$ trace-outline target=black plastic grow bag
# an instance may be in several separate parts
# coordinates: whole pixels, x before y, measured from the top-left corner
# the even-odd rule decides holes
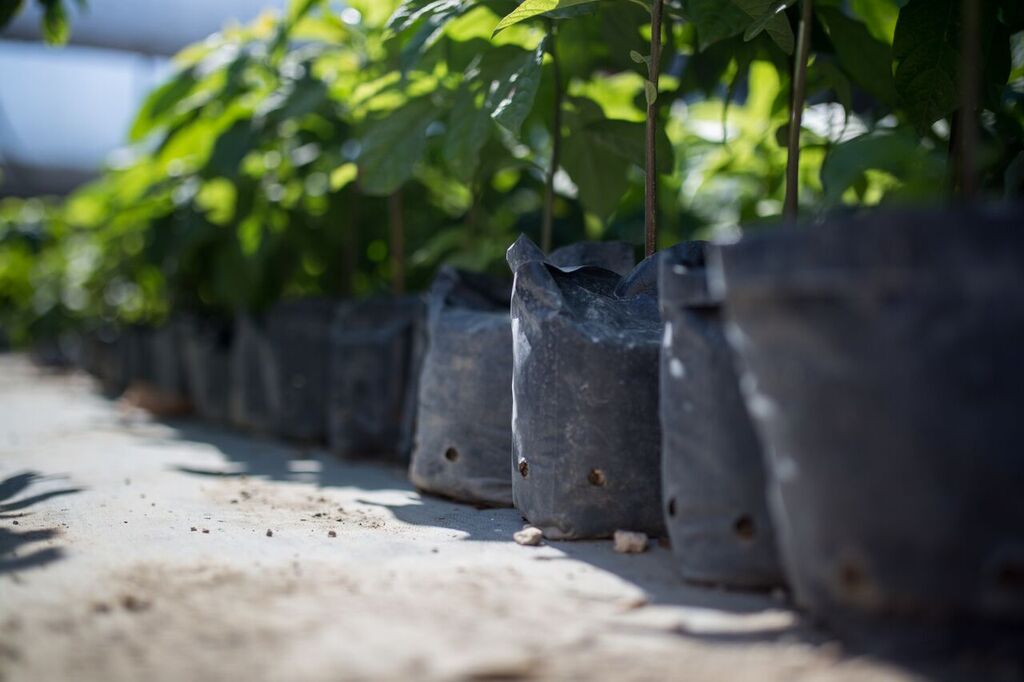
[[[416,440],[410,467],[410,479],[421,489],[465,501],[499,505],[512,505],[510,458],[512,407],[512,336],[509,312],[510,284],[490,277],[446,268],[437,277],[428,298],[427,347],[420,384]],[[633,263],[633,247],[621,242],[573,244],[553,252],[550,259],[568,267],[585,261],[625,270]]]
[[[120,332],[112,325],[103,325],[83,335],[81,359],[83,369],[99,380],[102,392],[109,396],[119,395],[126,388],[126,371],[124,354],[122,349],[124,341]]]
[[[403,297],[382,296],[369,299],[339,303],[331,328],[330,367],[328,393],[328,442],[332,451],[347,456],[381,455],[406,461],[410,451],[415,417],[416,395],[420,356],[419,336],[424,307],[421,297],[407,296]]]
[[[549,538],[584,538],[609,536],[618,529],[641,531],[657,536],[664,533],[661,497],[658,401],[658,360],[662,329],[657,300],[657,255],[645,260],[624,277],[600,267],[563,268],[543,257],[533,244],[521,238],[508,252],[508,261],[515,274],[512,308],[514,347],[513,488],[515,507]]]
[[[203,419],[215,422],[228,422],[231,354],[234,329],[230,320],[212,317],[189,316],[182,321],[183,337],[182,341],[184,365],[192,401],[196,414]]]
[[[438,274],[428,294],[427,311],[427,345],[420,377],[415,436],[409,471],[410,479],[420,489],[458,499],[499,505],[511,503],[508,471],[511,409],[511,337],[508,307],[510,288],[508,283],[493,277],[444,267]]]
[[[742,383],[746,401],[766,445],[771,504],[784,562],[798,602],[832,624],[858,633],[857,625],[1007,623],[1024,624],[1024,290],[1024,210],[1020,207],[921,213],[880,213],[834,221],[808,230],[785,230],[750,237],[720,250],[721,266],[730,326],[728,338],[749,370]]]
[[[189,394],[183,360],[181,340],[183,335],[180,323],[176,318],[159,327],[141,326],[133,326],[125,329],[122,336],[125,364],[125,377],[127,385],[136,384],[144,385],[157,390],[169,397],[187,399]]]
[[[260,432],[269,432],[282,437],[302,442],[320,442],[325,440],[327,419],[327,393],[330,345],[330,325],[336,303],[326,299],[303,299],[280,302],[261,315],[241,315],[236,321],[231,373],[232,381],[230,403],[231,420],[237,425]]]
[[[274,432],[282,437],[304,442],[321,442],[326,440],[327,420],[327,392],[330,363],[330,328],[337,303],[326,299],[306,299],[278,303],[269,310],[266,317],[266,329],[277,385],[273,387],[276,402],[273,414]]]
[[[704,242],[692,242],[660,261],[659,300],[664,329],[660,368],[660,406],[662,437],[662,479],[665,519],[675,561],[682,574],[689,579],[742,587],[768,587],[782,583],[773,530],[767,507],[761,448],[741,395],[733,355],[725,338],[719,302],[708,294]]]

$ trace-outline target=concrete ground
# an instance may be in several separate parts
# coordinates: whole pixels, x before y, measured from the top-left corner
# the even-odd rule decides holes
[[[18,356],[0,356],[0,680],[150,680],[547,679],[791,681],[890,680],[919,679],[920,673],[847,651],[800,620],[779,596],[730,592],[687,585],[674,576],[668,551],[656,546],[643,555],[615,555],[609,542],[550,543],[540,547],[517,546],[510,538],[523,522],[514,510],[479,509],[419,495],[397,468],[339,461],[322,452],[303,450],[188,420],[162,423],[100,396],[88,376],[45,374]]]

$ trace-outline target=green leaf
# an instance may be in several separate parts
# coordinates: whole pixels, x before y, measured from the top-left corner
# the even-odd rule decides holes
[[[25,0],[3,0],[0,3],[0,31],[21,11]]]
[[[139,141],[164,122],[166,114],[172,111],[177,104],[190,94],[197,81],[194,68],[188,68],[178,73],[171,79],[151,92],[144,101],[132,125],[129,135],[130,140],[135,142]]]
[[[62,0],[41,0],[44,10],[42,21],[42,29],[44,38],[47,43],[55,45],[62,45],[66,43],[70,32],[69,23]]]
[[[821,180],[828,203],[838,203],[847,189],[861,183],[867,170],[882,170],[892,175],[905,185],[905,194],[924,196],[941,191],[944,171],[941,153],[927,151],[921,146],[917,137],[909,132],[897,130],[872,132],[833,146],[821,167]]]
[[[518,136],[523,122],[531,110],[540,84],[546,41],[542,41],[533,51],[516,51],[520,54],[503,65],[502,74],[492,82],[492,86],[485,101],[485,107],[489,110],[491,118],[514,135]]]
[[[645,124],[636,122],[602,118],[583,125],[583,130],[600,146],[619,157],[619,162],[624,161],[634,164],[641,169],[645,169]],[[656,166],[659,173],[670,174],[674,166],[673,158],[674,154],[672,145],[662,125],[656,131]]]
[[[750,16],[730,0],[687,0],[686,7],[688,15],[695,26],[697,31],[699,49],[703,51],[713,44],[724,39],[740,34],[750,22]]]
[[[203,174],[207,178],[218,177],[235,178],[238,174],[238,167],[245,155],[253,148],[255,135],[250,120],[238,120],[230,128],[219,136],[214,144],[205,168]]]
[[[475,174],[480,161],[480,151],[487,140],[493,125],[490,112],[482,106],[478,105],[476,92],[466,85],[456,94],[443,147],[443,157],[448,167],[456,177],[464,182],[468,182]]]
[[[440,15],[449,18],[459,13],[464,0],[405,0],[395,11],[387,21],[386,29],[395,33],[400,33],[422,19],[436,15]]]
[[[893,57],[891,47],[873,37],[864,24],[848,17],[839,10],[827,7],[818,7],[815,14],[824,26],[834,46],[842,68],[856,84],[887,106],[894,106],[896,102],[896,91],[892,71]]]
[[[571,132],[563,139],[562,156],[562,165],[578,188],[578,196],[585,209],[602,219],[606,219],[617,207],[620,200],[628,188],[628,165],[621,162],[621,157],[607,146],[599,143],[597,137],[588,128],[576,129],[570,128]]]
[[[958,39],[957,5],[960,0],[911,0],[900,12],[895,31],[893,51],[898,63],[895,74],[895,86],[901,102],[919,129],[927,128],[937,120],[951,113],[958,104],[957,81],[958,57],[957,43]]]
[[[744,30],[744,41],[750,41],[763,31],[768,33],[769,37],[787,54],[793,54],[795,40],[788,20],[784,10],[796,0],[732,0],[755,20]]]
[[[644,89],[645,99],[648,107],[653,106],[657,100],[658,94],[657,86],[652,82],[648,80],[644,80]]]
[[[860,18],[875,39],[891,45],[901,3],[897,0],[852,0],[851,7],[854,15]]]
[[[751,40],[763,31],[787,54],[792,54],[795,41],[790,25],[783,10],[795,0],[687,0],[686,9],[689,17],[696,27],[701,51],[716,42],[743,33],[745,40]]]
[[[403,185],[412,175],[425,150],[427,141],[426,132],[437,116],[438,110],[429,96],[423,96],[409,101],[398,109],[369,122],[362,141],[363,145],[358,161],[360,173],[360,184],[366,193],[376,195],[389,195]]]
[[[524,0],[517,8],[503,18],[495,28],[493,34],[495,35],[506,28],[531,18],[557,10],[562,10],[584,4],[596,2],[598,0]]]

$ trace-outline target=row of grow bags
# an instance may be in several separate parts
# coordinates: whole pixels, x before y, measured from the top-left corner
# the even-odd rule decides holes
[[[339,454],[407,456],[412,435],[414,386],[418,371],[418,333],[422,304],[417,297],[384,297],[359,301],[301,300],[281,302],[261,315],[245,315],[232,319],[184,315],[159,328],[130,327],[117,332],[103,329],[86,339],[82,364],[101,379],[107,392],[118,393],[131,384],[146,384],[165,395],[189,399],[198,417],[309,444],[326,443]]]
[[[508,250],[514,281],[507,330],[503,290],[451,317],[462,333],[431,327],[451,366],[428,361],[423,380],[437,389],[440,419],[427,443],[430,464],[413,459],[412,478],[422,488],[470,501],[507,502],[509,481],[515,507],[550,539],[606,537],[619,528],[669,535],[679,571],[692,580],[742,587],[790,586],[799,605],[845,631],[863,633],[886,621],[933,626],[927,633],[993,626],[1002,633],[1024,625],[1024,380],[1024,216],[1018,206],[953,213],[878,214],[756,235],[731,245],[679,244],[625,272],[578,262],[567,268],[522,239]],[[479,447],[456,442],[468,434],[480,435]]]
[[[668,535],[683,577],[744,588],[789,585],[800,605],[837,626],[855,628],[893,615],[900,622],[1018,624],[1024,622],[1024,419],[1024,240],[1020,207],[945,214],[884,214],[756,235],[731,245],[680,244],[636,265],[626,245],[580,245],[546,256],[524,237],[508,250],[513,283],[445,268],[439,275],[423,308],[415,299],[340,304],[309,301],[282,305],[260,317],[186,336],[208,350],[187,352],[190,377],[206,377],[209,407],[204,408],[196,378],[191,386],[199,412],[302,439],[326,437],[344,453],[412,451],[409,476],[419,488],[465,501],[514,506],[549,538],[603,538],[620,529]]]

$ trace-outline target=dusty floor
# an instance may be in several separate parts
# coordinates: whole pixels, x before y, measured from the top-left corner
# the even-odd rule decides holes
[[[693,587],[676,580],[665,548],[629,556],[613,554],[610,541],[519,547],[510,538],[523,522],[513,510],[483,510],[420,496],[396,468],[340,462],[323,453],[303,451],[194,422],[158,423],[99,397],[87,376],[44,374],[17,356],[0,356],[0,680],[566,679],[651,680],[904,680],[918,677],[904,668],[848,652],[799,620],[778,598]]]

